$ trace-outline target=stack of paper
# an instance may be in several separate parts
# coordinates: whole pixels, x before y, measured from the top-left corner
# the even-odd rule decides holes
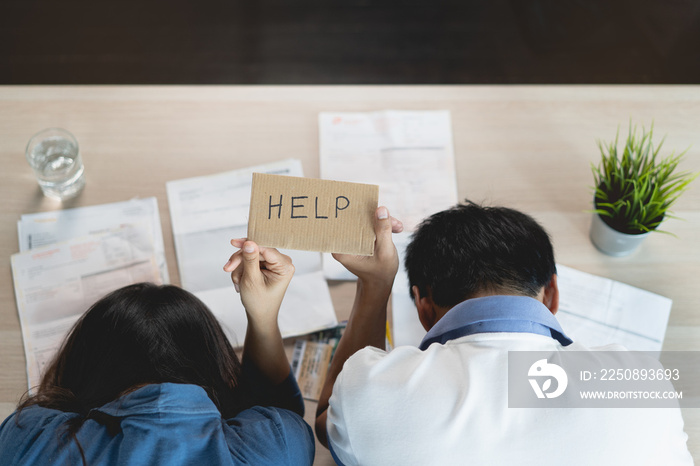
[[[15,291],[26,356],[29,387],[35,387],[39,382],[43,369],[55,354],[66,334],[80,316],[95,302],[107,293],[130,284],[146,281],[160,283],[168,277],[157,205],[154,198],[105,205],[27,215],[23,215],[18,223],[20,252],[11,258]]]
[[[199,297],[216,315],[234,346],[242,346],[248,322],[240,298],[233,288],[229,274],[222,271],[222,267],[235,250],[230,244],[230,239],[246,237],[253,172],[293,176],[303,176],[301,161],[290,159],[271,164],[207,176],[167,182],[167,189],[176,251],[182,286]],[[293,260],[295,272],[280,309],[279,326],[283,337],[299,335],[335,326],[337,322],[328,287],[322,273],[320,253],[314,252],[282,250]]]
[[[394,345],[416,344],[416,334],[424,333],[415,313],[410,311],[414,305],[408,293],[407,277],[403,264],[404,250],[411,234],[422,220],[430,215],[455,205],[458,200],[450,115],[449,111],[384,111],[368,113],[321,113],[319,117],[320,133],[320,164],[322,178],[375,184],[379,185],[379,204],[389,207],[390,214],[404,223],[404,233],[393,236],[401,263],[394,285],[392,295],[393,321]],[[355,278],[328,255],[324,255],[324,273],[329,279],[349,280]]]
[[[321,113],[319,117],[320,135],[320,165],[322,178],[379,185],[379,204],[387,206],[392,216],[402,221],[406,235],[414,230],[418,223],[431,214],[457,204],[457,191],[450,115],[449,111],[383,111],[368,113],[349,113],[345,112]],[[328,255],[324,255],[324,274],[331,279],[353,279],[354,277]]]
[[[47,245],[53,244],[75,238],[101,232],[124,225],[138,225],[150,231],[145,232],[153,244],[154,251],[157,257],[159,272],[163,283],[170,283],[165,256],[165,251],[157,201],[155,197],[142,199],[134,199],[127,201],[86,207],[23,215],[18,223],[19,248],[21,252]]]

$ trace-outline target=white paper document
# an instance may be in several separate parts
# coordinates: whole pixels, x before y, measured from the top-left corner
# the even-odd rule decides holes
[[[38,384],[44,368],[54,355],[68,332],[78,318],[94,303],[109,292],[130,284],[145,281],[161,283],[158,264],[159,260],[155,253],[149,225],[133,224],[107,230],[62,242],[39,247],[13,255],[11,261],[15,292],[27,363],[27,371],[30,390]]]
[[[427,216],[457,204],[457,189],[450,115],[449,111],[382,111],[367,113],[326,112],[319,114],[320,138],[320,172],[323,179],[365,183],[379,185],[379,204],[387,206],[391,214],[403,222],[406,231],[410,232]],[[350,279],[355,278],[328,255],[324,255],[324,273],[330,279]]]
[[[133,199],[128,201],[47,212],[23,215],[18,223],[19,248],[21,252],[46,245],[112,229],[121,225],[139,223],[149,225],[152,235],[153,246],[157,257],[160,274],[163,283],[169,283],[163,238],[157,201],[155,197],[141,199]]]
[[[392,289],[391,301],[392,305],[392,317],[393,339],[394,346],[418,346],[426,333],[419,319],[409,288],[409,280],[404,266],[405,250],[411,237],[408,233],[393,234],[393,239],[398,253],[400,265],[396,275]]]
[[[614,343],[635,351],[659,351],[662,347],[672,304],[670,299],[623,283],[580,271],[558,264],[557,266],[560,297],[559,310],[556,316],[566,334],[575,341],[589,347],[601,346]],[[426,333],[419,321],[415,307],[408,291],[408,280],[405,274],[398,273],[395,283],[392,298],[392,313],[394,332],[394,339],[397,345],[418,346]],[[405,248],[400,239],[396,243],[400,256]]]
[[[590,347],[616,343],[635,351],[661,351],[672,305],[671,299],[613,280],[583,272],[558,264],[557,266],[560,297],[559,310],[556,316],[566,334],[574,340]]]
[[[252,172],[293,176],[303,176],[301,162],[293,158],[279,162],[208,176],[171,181],[166,184],[171,215],[174,239],[182,286],[199,297],[213,312],[224,328],[233,346],[238,347],[243,345],[247,323],[244,308],[231,283],[230,275],[222,270],[223,266],[235,249],[230,245],[230,239],[246,237],[252,179]],[[282,250],[291,257],[295,267],[295,274],[289,286],[280,310],[279,321],[281,333],[284,338],[335,326],[337,322],[328,287],[322,272],[320,253]]]

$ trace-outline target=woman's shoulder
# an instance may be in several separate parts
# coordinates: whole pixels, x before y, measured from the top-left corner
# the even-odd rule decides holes
[[[241,412],[233,418],[226,420],[226,435],[237,444],[242,444],[253,453],[260,454],[273,464],[275,458],[267,457],[271,455],[288,464],[312,464],[315,452],[315,442],[312,428],[297,414],[284,408],[255,406]]]
[[[4,445],[8,442],[15,442],[24,437],[34,437],[42,431],[55,429],[66,421],[77,415],[77,414],[44,407],[37,405],[32,405],[25,408],[20,411],[16,411],[6,418],[0,426],[0,444]]]
[[[41,429],[55,422],[62,423],[76,415],[75,413],[65,412],[60,410],[48,408],[37,405],[31,405],[24,408],[20,411],[16,411],[6,418],[0,426],[0,439],[7,433],[14,430]]]
[[[295,413],[286,409],[275,407],[254,406],[241,412],[231,419],[226,420],[226,425],[233,431],[245,435],[256,435],[263,431],[267,434],[278,432],[277,437],[282,437],[288,435],[293,435],[299,433],[304,434],[307,432],[312,433],[310,426],[304,421],[302,417]]]
[[[37,439],[57,438],[56,434],[66,421],[75,416],[75,414],[54,409],[47,408],[36,405],[32,405],[25,408],[20,411],[16,411],[6,418],[0,426],[0,464],[16,464],[15,458],[21,458],[36,443]]]

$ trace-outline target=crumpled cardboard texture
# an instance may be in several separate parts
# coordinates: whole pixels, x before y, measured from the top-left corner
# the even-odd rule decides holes
[[[362,255],[372,255],[374,247],[374,216],[378,201],[378,186],[374,185],[307,178],[253,173],[248,229],[248,238],[262,246],[270,247]]]

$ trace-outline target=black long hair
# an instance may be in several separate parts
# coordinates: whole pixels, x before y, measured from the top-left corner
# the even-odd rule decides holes
[[[23,398],[18,407],[19,411],[33,404],[79,414],[69,425],[69,434],[73,438],[92,408],[101,406],[145,384],[168,383],[196,384],[203,388],[225,418],[230,418],[250,405],[240,387],[241,364],[217,320],[203,302],[189,292],[175,286],[140,283],[116,290],[95,303],[76,323],[43,376],[36,394]]]

